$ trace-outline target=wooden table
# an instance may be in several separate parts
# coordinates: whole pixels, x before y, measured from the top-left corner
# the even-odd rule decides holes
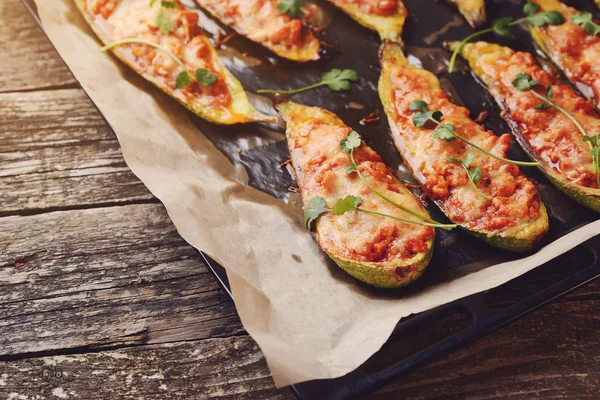
[[[288,389],[275,389],[260,350],[243,329],[232,302],[220,289],[202,263],[199,254],[179,237],[164,209],[125,165],[115,136],[88,99],[19,0],[1,0],[0,9],[0,259],[0,399],[101,399],[294,398]],[[461,399],[600,398],[600,283],[595,282],[529,315],[371,396],[375,399]]]

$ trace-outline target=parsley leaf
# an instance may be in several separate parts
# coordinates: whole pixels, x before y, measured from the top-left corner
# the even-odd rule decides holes
[[[319,216],[325,213],[330,211],[327,207],[326,200],[322,197],[313,197],[309,202],[308,207],[304,211],[304,222],[307,229],[312,230],[315,222]]]
[[[175,89],[178,89],[189,86],[191,83],[191,77],[190,73],[186,70],[184,70],[177,75],[175,83]]]
[[[268,93],[291,94],[299,93],[322,86],[326,86],[331,90],[337,92],[350,90],[353,82],[359,81],[359,75],[355,70],[349,69],[339,69],[335,68],[328,72],[322,74],[322,81],[308,86],[297,89],[285,90],[262,89],[257,91],[257,93]]]
[[[450,141],[457,137],[454,126],[450,124],[440,124],[432,133],[433,138],[441,139],[445,141]]]
[[[288,16],[292,18],[297,19],[301,18],[303,14],[302,11],[302,7],[303,5],[301,0],[282,0],[277,6],[277,10],[288,15]]]
[[[469,167],[475,157],[475,153],[470,151],[467,155],[463,163],[465,164],[465,166]]]
[[[418,111],[412,118],[413,125],[417,127],[422,127],[426,125],[430,120],[434,120],[434,122],[439,122],[444,115],[438,110],[431,111],[431,112],[427,110],[427,103],[422,100],[413,100],[410,105],[409,108],[410,111]]]
[[[355,211],[362,202],[361,198],[357,196],[348,195],[348,196],[338,200],[334,206],[332,210],[334,215],[342,215],[348,212]]]
[[[475,156],[474,152],[469,152],[466,157],[464,161],[456,158],[448,158],[447,161],[458,164],[464,169],[472,186],[477,193],[488,200],[492,200],[492,197],[485,194],[478,188],[476,184],[480,181],[482,173],[481,169],[478,167],[469,167]]]
[[[502,17],[497,19],[493,22],[492,27],[493,31],[501,36],[509,37],[512,33],[512,31],[509,24],[513,21],[512,17],[506,16],[508,17]]]
[[[323,83],[327,85],[332,91],[346,91],[351,89],[352,83],[350,82],[357,82],[359,79],[359,75],[355,70],[349,69],[332,69],[331,71],[327,72],[322,75]]]
[[[565,20],[563,16],[560,12],[556,11],[550,11],[546,12],[543,12],[530,15],[526,18],[527,24],[538,27],[543,27],[549,25],[557,25],[562,24]]]
[[[342,149],[343,153],[349,153],[353,150],[361,146],[362,142],[362,140],[359,134],[355,131],[351,131],[347,136],[347,138],[340,141],[340,146]]]
[[[590,12],[584,11],[577,15],[575,15],[571,18],[571,22],[580,26],[588,33],[591,35],[600,35],[600,25],[596,24],[593,20],[593,16]]]
[[[172,21],[166,16],[165,15],[162,9],[156,17],[155,22],[160,31],[165,34],[173,31],[174,29],[174,25]]]
[[[167,8],[176,8],[178,4],[177,2],[173,1],[161,0],[161,6]]]
[[[520,91],[525,91],[530,90],[534,87],[540,84],[540,80],[533,80],[529,74],[523,73],[518,73],[512,82],[513,86]]]
[[[217,81],[217,77],[214,73],[207,69],[202,68],[198,68],[195,72],[194,76],[195,76],[196,80],[200,86],[205,87],[211,86],[212,85]]]
[[[530,2],[528,2],[524,5],[523,10],[524,14],[528,16],[530,16],[536,13],[540,10],[540,6],[538,4]]]

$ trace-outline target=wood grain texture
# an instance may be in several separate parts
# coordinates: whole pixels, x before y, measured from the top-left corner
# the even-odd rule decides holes
[[[128,168],[123,159],[117,139],[97,110],[82,90],[78,89],[50,90],[38,92],[10,93],[0,94],[0,215],[29,212],[60,208],[93,206],[144,201],[155,201],[153,196]]]
[[[10,356],[78,348],[98,348],[210,338],[243,334],[242,328],[233,305],[201,262],[199,253],[180,238],[162,206],[151,204],[56,212],[30,216],[13,216],[0,219],[3,230],[0,234],[0,358]]]
[[[547,399],[598,399],[600,391],[600,324],[600,281],[594,281],[560,300],[531,313],[464,348],[371,395],[371,399],[381,400],[396,399],[460,400],[475,399],[495,399],[500,398],[512,400]]]
[[[274,389],[266,364],[253,340],[246,336],[221,339],[210,339],[199,342],[146,346],[89,354],[47,357],[23,360],[9,363],[0,363],[0,393],[4,393],[8,399],[78,399],[95,400],[118,399],[210,399],[294,399],[290,391]]]
[[[2,57],[2,63],[0,63],[0,92],[37,89],[75,84],[75,80],[42,31],[26,10],[20,0],[1,0],[0,5],[0,53]]]

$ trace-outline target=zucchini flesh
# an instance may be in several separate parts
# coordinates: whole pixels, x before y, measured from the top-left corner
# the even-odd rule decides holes
[[[380,51],[382,72],[379,82],[379,93],[390,124],[394,141],[405,162],[425,192],[439,207],[449,219],[477,237],[495,246],[515,251],[526,251],[535,247],[548,230],[548,215],[533,183],[520,172],[518,167],[493,158],[456,139],[446,141],[432,137],[433,123],[419,129],[412,124],[413,113],[409,108],[412,101],[423,100],[428,103],[429,111],[440,110],[444,115],[442,122],[455,125],[457,133],[498,156],[503,157],[511,144],[509,134],[498,137],[482,128],[468,117],[468,110],[453,104],[441,88],[437,77],[430,72],[409,64],[399,46],[386,41]],[[448,160],[450,158],[465,160],[469,152],[473,152],[475,157],[471,165],[481,169],[481,178],[477,184],[479,190],[492,197],[490,201],[476,192],[461,166]]]
[[[519,92],[511,83],[518,73],[525,73],[540,81],[544,87],[552,85],[552,100],[571,114],[584,128],[590,134],[600,134],[600,115],[592,104],[577,94],[567,85],[563,84],[554,76],[549,74],[537,65],[532,55],[528,53],[516,52],[509,48],[484,42],[467,43],[461,50],[461,55],[466,59],[476,75],[488,89],[502,110],[503,117],[509,125],[515,137],[530,157],[540,163],[540,168],[556,187],[580,203],[596,211],[600,211],[600,193],[593,167],[593,160],[589,147],[584,141],[582,135],[573,123],[556,109],[537,110],[534,107],[541,102],[529,92]],[[538,92],[543,95],[541,88]]]
[[[92,29],[105,45],[126,39],[140,39],[157,44],[161,49],[142,43],[129,43],[112,47],[113,54],[139,74],[202,118],[208,121],[219,124],[231,124],[253,122],[276,122],[276,118],[259,113],[251,105],[241,84],[227,69],[220,60],[216,51],[198,24],[198,15],[188,10],[177,1],[174,7],[161,7],[161,1],[156,1],[151,7],[148,0],[75,0],[76,4]],[[216,78],[216,82],[204,88],[194,80],[189,86],[175,89],[176,76],[184,70],[177,61],[163,50],[168,50],[182,62],[191,74],[199,68],[209,70]],[[170,32],[162,32],[157,25],[157,17],[161,14],[174,29]]]
[[[408,223],[381,216],[371,215],[356,210],[339,216],[329,213],[322,214],[316,221],[314,233],[317,241],[323,250],[345,271],[361,281],[377,287],[392,288],[404,286],[416,280],[424,271],[432,256],[434,237],[434,228]],[[417,218],[387,202],[378,196],[354,173],[347,173],[350,162],[347,154],[342,152],[339,141],[346,138],[351,130],[336,115],[322,108],[306,106],[287,101],[276,106],[287,124],[286,135],[293,167],[305,208],[314,197],[323,197],[331,210],[337,200],[348,195],[360,196],[363,201],[360,207],[406,219],[419,221]],[[360,171],[372,186],[394,201],[421,215],[429,217],[426,211],[419,201],[395,176],[392,170],[386,167],[377,153],[364,144],[354,150],[354,157]]]
[[[387,6],[384,10],[379,7],[379,1],[367,0],[328,0],[350,16],[361,25],[378,33],[381,39],[401,43],[401,38],[404,24],[407,16],[407,12],[406,8],[401,0],[392,0],[384,2]]]
[[[472,28],[475,29],[485,24],[486,20],[486,15],[485,4],[484,0],[447,0],[451,3],[455,4],[460,12],[464,17]]]
[[[535,0],[534,2],[540,6],[540,11],[558,11],[565,17],[565,23],[558,25],[552,25],[541,27],[529,26],[532,36],[541,49],[584,96],[597,106],[600,107],[600,56],[600,36],[594,36],[589,34],[581,27],[571,22],[572,17],[581,12],[556,0]]]
[[[301,19],[294,19],[276,9],[281,0],[232,0],[228,1],[218,0],[195,0],[200,6],[210,12],[213,16],[239,33],[256,42],[261,44],[280,56],[295,61],[304,62],[319,59],[320,42],[308,29],[303,26]]]

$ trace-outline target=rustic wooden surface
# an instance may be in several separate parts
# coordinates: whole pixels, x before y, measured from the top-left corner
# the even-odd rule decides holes
[[[288,389],[275,389],[259,349],[243,330],[231,301],[219,288],[202,263],[199,254],[179,237],[162,206],[125,166],[115,137],[18,0],[1,0],[0,5],[0,117],[0,399],[107,399],[294,398]],[[373,399],[463,399],[600,398],[600,283],[592,283],[372,395]]]

